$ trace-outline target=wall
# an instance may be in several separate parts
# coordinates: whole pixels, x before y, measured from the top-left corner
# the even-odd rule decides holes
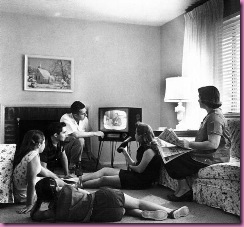
[[[169,22],[161,27],[161,99],[162,97],[161,106],[161,110],[160,125],[168,127],[175,128],[177,122],[175,110],[177,103],[165,103],[163,100],[165,92],[165,78],[169,77],[178,76],[182,76],[182,64],[183,50],[184,34],[184,30],[185,24],[184,15],[182,15]],[[240,0],[224,0],[224,17],[227,17],[239,11],[240,11]]]
[[[90,121],[94,130],[97,130],[97,124],[98,118],[97,113],[99,107],[114,106],[119,106],[142,107],[143,112],[142,114],[144,122],[149,123],[155,130],[160,124],[160,105],[161,101],[160,90],[160,28],[156,27],[92,22],[67,19],[37,17],[24,15],[1,13],[0,20],[0,52],[1,56],[0,65],[0,104],[9,106],[14,105],[54,105],[70,106],[73,101],[80,100],[89,106]],[[23,91],[24,58],[24,54],[31,55],[74,57],[75,83],[74,93],[44,92]],[[102,162],[109,162],[110,154],[108,145],[104,145],[104,149],[101,159]],[[92,138],[93,152],[97,154],[98,142],[97,138]],[[114,160],[119,162],[124,159],[117,155]]]
[[[166,85],[165,78],[169,77],[180,76],[182,75],[182,63],[183,49],[184,29],[185,23],[183,15],[171,21],[161,27],[161,80],[160,84],[161,88],[161,95],[160,95],[162,99],[161,104],[161,108],[160,125],[168,127],[175,128],[177,121],[176,117],[175,108],[178,104],[176,103],[170,103],[164,102],[165,88]]]

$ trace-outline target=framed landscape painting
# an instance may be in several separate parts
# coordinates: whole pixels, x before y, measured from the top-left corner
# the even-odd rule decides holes
[[[25,61],[24,84],[24,90],[29,91],[42,91],[65,92],[73,92],[74,86],[74,62],[73,58],[56,57],[50,56],[29,55],[25,55]]]

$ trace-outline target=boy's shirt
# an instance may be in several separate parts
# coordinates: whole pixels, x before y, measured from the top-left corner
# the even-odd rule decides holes
[[[41,153],[40,154],[40,158],[41,162],[43,162],[47,163],[47,167],[48,169],[52,168],[55,163],[60,157],[63,151],[64,151],[63,147],[60,142],[57,145],[57,147],[52,144],[52,142],[48,142],[43,152]]]

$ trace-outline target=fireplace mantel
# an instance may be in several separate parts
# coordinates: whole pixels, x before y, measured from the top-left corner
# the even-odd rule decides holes
[[[0,105],[0,143],[5,143],[9,144],[13,143],[17,143],[18,124],[19,120],[48,120],[59,121],[61,116],[65,113],[71,112],[70,111],[70,106],[52,105],[14,105],[8,106]]]

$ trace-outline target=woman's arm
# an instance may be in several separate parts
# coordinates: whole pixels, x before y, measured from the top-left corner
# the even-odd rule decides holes
[[[127,161],[128,165],[130,165],[134,166],[136,163],[131,157],[128,152],[127,149],[123,148],[122,147],[123,151],[124,152],[122,152],[125,157],[126,161]]]
[[[41,167],[41,169],[40,174],[45,177],[51,177],[55,179],[57,183],[57,185],[61,187],[67,184],[55,174],[49,170],[43,167]]]
[[[80,131],[76,131],[72,133],[69,135],[75,136],[73,137],[78,138],[92,137],[95,136],[104,138],[102,137],[104,137],[104,133],[100,131],[88,132]]]
[[[40,174],[45,177],[51,177],[55,179],[56,179],[59,177],[51,171],[46,168],[42,166],[41,165],[41,169]]]
[[[216,134],[210,134],[209,136],[208,134],[208,139],[207,141],[199,142],[192,141],[190,142],[186,140],[181,140],[180,142],[182,145],[183,146],[187,148],[190,148],[198,150],[208,150],[217,149],[219,147],[221,136]]]
[[[142,159],[139,165],[137,166],[129,165],[130,168],[134,171],[140,173],[144,172],[144,171],[148,165],[149,163],[155,155],[154,151],[151,149],[149,149],[145,151],[143,155]]]

